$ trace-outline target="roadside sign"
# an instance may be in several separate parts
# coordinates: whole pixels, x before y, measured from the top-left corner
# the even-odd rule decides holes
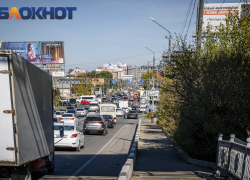
[[[146,99],[144,98],[143,98],[140,100],[142,104],[145,104],[146,103]]]
[[[141,90],[140,93],[140,98],[147,98],[147,91],[145,90]]]

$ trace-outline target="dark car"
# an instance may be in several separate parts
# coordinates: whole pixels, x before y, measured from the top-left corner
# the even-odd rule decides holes
[[[136,110],[130,110],[127,114],[127,119],[133,118],[136,119],[138,118],[138,115]]]
[[[114,126],[114,120],[112,115],[102,115],[104,119],[108,121],[108,127],[109,127],[113,128]]]
[[[68,106],[76,106],[77,103],[76,100],[77,99],[71,98],[68,103]]]
[[[89,132],[101,133],[105,136],[107,133],[108,135],[108,120],[105,120],[102,115],[91,115],[87,116],[84,122],[83,126],[83,130],[85,135],[88,134],[89,134]]]

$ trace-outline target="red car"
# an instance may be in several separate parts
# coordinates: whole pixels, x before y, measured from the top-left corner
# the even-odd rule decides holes
[[[82,100],[81,103],[81,104],[86,105],[88,105],[90,102],[86,100]]]

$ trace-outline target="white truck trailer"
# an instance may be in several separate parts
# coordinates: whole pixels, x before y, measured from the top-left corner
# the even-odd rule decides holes
[[[128,101],[119,101],[119,108],[126,107],[128,107]]]
[[[13,180],[31,180],[31,171],[46,168],[51,174],[54,170],[54,139],[53,116],[52,80],[51,76],[26,60],[9,50],[0,50],[0,77],[1,81],[0,96],[0,179],[5,179],[10,178]]]

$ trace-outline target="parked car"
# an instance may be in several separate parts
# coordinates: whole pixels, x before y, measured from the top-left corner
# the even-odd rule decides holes
[[[97,115],[98,114],[98,110],[96,109],[89,108],[87,112],[87,116],[90,115]]]
[[[102,115],[104,119],[108,121],[108,127],[114,128],[114,119],[112,115]]]
[[[107,98],[105,97],[103,97],[102,100],[102,102],[107,102]]]
[[[71,123],[78,124],[78,118],[76,118],[76,116],[74,114],[70,113],[64,113],[60,119],[60,122],[67,123]]]
[[[85,137],[81,130],[77,124],[67,123],[55,123],[54,126],[54,143],[55,143],[54,147],[69,147],[74,148],[77,150],[75,151],[80,151],[81,147],[85,147],[84,146]],[[63,125],[64,131],[64,136],[62,137],[60,137],[59,130]]]
[[[127,114],[127,119],[133,118],[136,119],[138,118],[138,114],[136,110],[130,110]]]
[[[89,105],[90,102],[86,100],[81,100],[81,104],[85,105]]]
[[[121,108],[117,108],[116,111],[116,116],[123,116],[124,113]]]
[[[77,116],[86,116],[87,115],[87,111],[85,109],[81,108],[77,108],[76,110]]]
[[[105,120],[102,115],[90,115],[88,116],[87,116],[84,122],[83,129],[85,135],[88,134],[90,133],[88,132],[94,132],[101,133],[105,136],[107,133],[108,135],[108,127],[107,129],[108,124],[108,120]]]

